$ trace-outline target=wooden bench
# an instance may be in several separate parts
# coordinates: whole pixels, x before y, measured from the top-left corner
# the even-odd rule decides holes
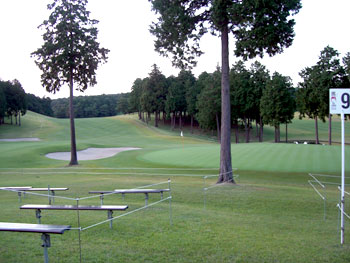
[[[0,222],[0,231],[22,232],[42,233],[41,238],[43,242],[42,246],[44,249],[44,263],[48,263],[48,252],[46,248],[51,247],[50,236],[49,234],[62,234],[65,232],[64,231],[68,230],[72,227],[68,225],[55,225],[37,224],[15,223],[4,222]]]
[[[102,210],[107,211],[108,220],[113,218],[113,211],[117,210],[120,211],[124,211],[129,207],[126,205],[104,205],[100,206],[88,205],[78,205],[80,206],[72,205],[50,205],[30,204],[26,204],[28,205],[23,205],[19,208],[22,209],[35,209],[36,211],[36,217],[38,220],[39,225],[41,222],[41,210],[83,210],[96,211],[100,211]],[[110,220],[110,228],[112,228],[112,220]]]
[[[145,194],[145,206],[149,205],[148,204],[149,193],[160,193],[161,195],[161,199],[163,198],[163,194],[164,192],[168,192],[171,190],[169,189],[116,189],[112,191],[89,191],[90,194],[100,194],[101,204],[102,206],[103,202],[103,195],[106,194],[112,194],[110,193],[117,194],[122,194],[123,197],[123,199],[125,194],[134,193],[141,193]]]

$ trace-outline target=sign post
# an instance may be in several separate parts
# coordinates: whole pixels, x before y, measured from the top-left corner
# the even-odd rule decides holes
[[[329,96],[330,114],[341,114],[341,156],[342,163],[341,176],[341,202],[340,206],[341,214],[341,244],[344,244],[344,234],[345,230],[344,225],[344,220],[345,198],[345,114],[350,114],[350,89],[329,89]]]

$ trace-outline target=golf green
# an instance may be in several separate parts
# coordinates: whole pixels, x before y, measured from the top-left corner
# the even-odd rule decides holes
[[[286,172],[290,171],[297,172],[306,172],[339,173],[341,166],[341,150],[339,146],[292,144],[252,143],[250,144],[233,144],[231,149],[232,151],[232,165],[240,170],[263,171],[277,171]],[[213,145],[189,147],[181,147],[149,152],[139,157],[139,158],[156,164],[197,167],[219,167],[220,155],[219,156],[220,145]],[[346,148],[346,154],[350,155],[350,149]],[[350,167],[347,167],[348,172]]]

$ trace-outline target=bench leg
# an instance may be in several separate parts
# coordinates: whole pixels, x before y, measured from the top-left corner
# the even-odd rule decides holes
[[[101,207],[103,205],[104,195],[102,194],[100,195]]]
[[[21,192],[18,192],[19,202],[20,204],[21,202]]]
[[[109,225],[110,223],[110,227],[112,230],[112,224],[113,220],[112,222],[113,216],[113,211],[112,210],[108,210],[108,219],[110,219]]]
[[[54,204],[54,201],[55,191],[51,190],[51,193],[52,197],[50,197],[49,201],[50,199],[49,203],[51,206],[51,201],[52,199],[52,204]]]
[[[36,217],[38,220],[38,224],[41,224],[41,210],[40,209],[36,209]]]
[[[145,206],[148,206],[148,193],[145,193]]]
[[[50,235],[46,233],[43,233],[41,237],[41,238],[43,242],[42,246],[44,249],[44,262],[47,263],[49,262],[48,257],[48,252],[47,248],[50,247],[51,247],[50,239]]]
[[[50,206],[51,204],[51,194],[50,187],[48,184],[48,200]]]

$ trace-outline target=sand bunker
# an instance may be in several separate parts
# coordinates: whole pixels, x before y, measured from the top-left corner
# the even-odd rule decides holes
[[[80,151],[77,152],[78,158],[78,160],[94,160],[106,158],[111,157],[123,151],[138,150],[142,148],[123,147],[119,147],[121,148],[90,148]],[[60,160],[66,160],[66,161],[70,160],[70,152],[54,152],[56,153],[52,153],[46,154],[46,157],[53,159]]]
[[[14,138],[12,139],[0,139],[0,141],[9,142],[16,142],[31,141],[40,141],[40,139],[38,138]]]

